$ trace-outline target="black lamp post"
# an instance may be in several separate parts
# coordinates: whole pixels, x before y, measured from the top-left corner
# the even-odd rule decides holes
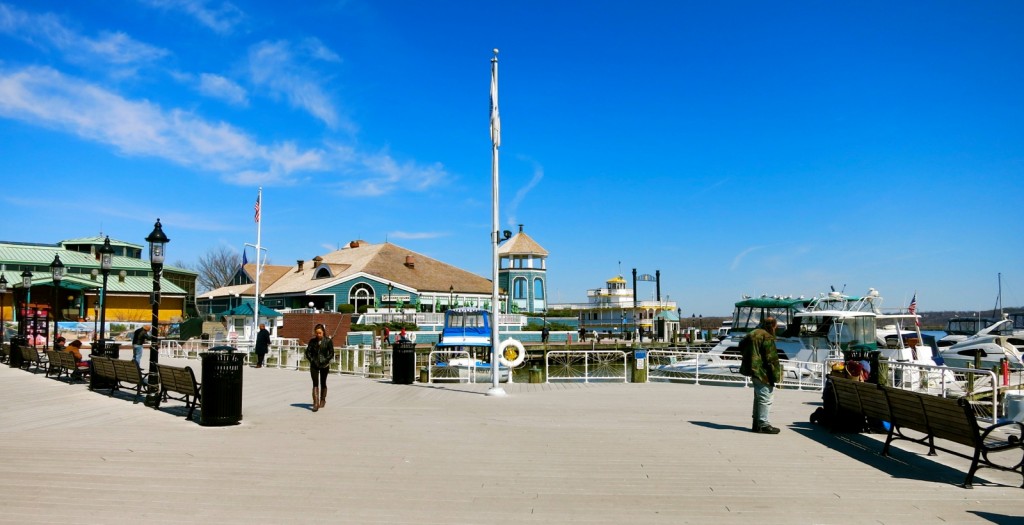
[[[390,321],[390,315],[392,312],[392,300],[393,284],[389,282],[387,287],[388,291],[388,296],[387,300],[388,304],[389,319]]]
[[[22,311],[22,319],[19,325],[19,335],[28,336],[28,312],[30,308],[31,298],[32,272],[28,270],[24,270],[21,275],[23,288],[26,290],[26,295],[24,304],[24,308]],[[34,333],[33,335],[33,347],[34,345]]]
[[[153,230],[145,240],[149,243],[151,264],[153,275],[153,293],[151,298],[152,310],[151,339],[149,365],[149,393],[146,400],[147,406],[154,406],[158,400],[158,392],[159,376],[157,367],[159,355],[158,326],[159,322],[160,282],[165,256],[165,244],[170,241],[164,233],[159,219],[157,219]]]
[[[450,285],[449,292],[449,301],[447,309],[451,309],[453,306],[454,289],[453,285]]]
[[[54,326],[52,335],[54,344],[51,348],[55,348],[58,335],[58,317],[59,309],[58,304],[60,284],[64,276],[65,266],[61,261],[57,253],[54,259],[50,266],[51,274],[53,285],[53,300],[52,309]]]
[[[106,299],[108,277],[112,266],[112,258],[114,251],[110,244],[109,236],[107,236],[98,252],[100,255],[100,262],[101,272],[103,277],[102,282],[101,294],[99,299],[100,303],[98,349],[93,349],[93,353],[97,353],[102,356],[117,358],[117,354],[110,356],[106,356],[105,339],[104,333],[105,327]]]
[[[4,306],[4,296],[6,295],[8,282],[4,275],[0,274],[0,346],[2,346],[6,329],[4,323],[4,318],[3,314]]]

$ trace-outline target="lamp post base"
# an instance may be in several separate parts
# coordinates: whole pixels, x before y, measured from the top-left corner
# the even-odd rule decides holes
[[[500,386],[498,387],[493,387],[489,389],[486,393],[487,396],[498,397],[505,397],[509,394]]]

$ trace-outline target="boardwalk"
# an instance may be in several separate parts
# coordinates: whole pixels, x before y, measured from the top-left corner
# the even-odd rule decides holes
[[[892,459],[879,456],[878,436],[836,436],[808,424],[807,417],[821,399],[818,393],[783,391],[777,395],[773,422],[784,429],[777,437],[748,432],[751,391],[745,388],[679,384],[509,385],[506,399],[483,396],[488,385],[398,385],[360,378],[331,376],[328,405],[318,413],[311,413],[307,373],[273,369],[245,369],[244,423],[231,427],[209,428],[184,420],[181,402],[171,402],[159,411],[73,385],[3,366],[0,374],[0,522],[178,523],[183,522],[238,523],[326,522],[339,523],[883,523],[1012,523],[1024,516],[1024,496],[1019,475],[982,469],[974,490],[958,488],[969,461],[949,455],[927,458],[921,449],[902,444]],[[172,364],[199,366],[197,361],[164,359]]]

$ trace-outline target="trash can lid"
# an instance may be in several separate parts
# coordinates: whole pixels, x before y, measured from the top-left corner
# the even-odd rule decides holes
[[[233,352],[238,351],[236,347],[224,345],[213,347],[208,349],[209,352]]]

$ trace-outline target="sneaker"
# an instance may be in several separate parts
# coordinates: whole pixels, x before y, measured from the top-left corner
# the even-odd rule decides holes
[[[755,432],[759,433],[772,434],[778,434],[781,430],[769,424],[764,424],[758,428]]]

